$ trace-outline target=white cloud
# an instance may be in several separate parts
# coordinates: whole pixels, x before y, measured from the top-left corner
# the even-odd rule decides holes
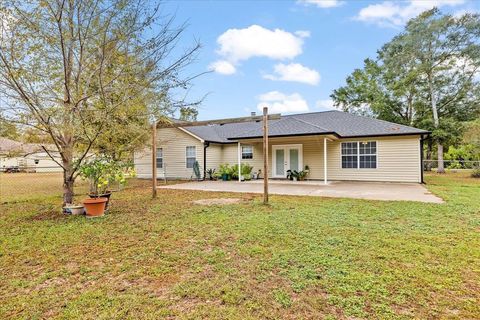
[[[259,96],[260,101],[257,105],[258,110],[262,111],[264,107],[268,107],[270,113],[281,113],[300,112],[304,112],[309,110],[307,102],[303,99],[301,95],[297,93],[294,93],[289,95],[282,93],[278,91],[271,91],[266,93]]]
[[[405,24],[410,19],[416,16],[422,12],[430,9],[434,7],[455,6],[463,4],[466,0],[411,0],[407,2],[401,2],[385,1],[381,3],[370,5],[361,9],[355,19],[360,21],[378,24],[378,25],[383,26],[397,27]]]
[[[320,99],[322,100],[317,100],[316,105],[317,108],[331,110],[335,110],[336,108],[334,105],[334,101],[331,99]]]
[[[338,0],[298,0],[297,2],[302,4],[309,5],[314,5],[320,8],[328,8],[337,7],[343,4],[345,2]]]
[[[225,75],[229,75],[233,74],[237,71],[236,70],[235,66],[231,63],[227,61],[223,60],[219,60],[215,62],[211,64],[210,63],[209,69],[221,74]]]
[[[308,84],[313,85],[317,85],[320,80],[320,75],[317,71],[304,66],[298,63],[284,64],[281,63],[274,66],[274,75],[270,74],[264,75],[264,78],[277,81],[288,81],[299,82]]]
[[[276,60],[292,59],[301,54],[304,38],[310,37],[310,32],[305,30],[300,30],[292,33],[279,29],[272,30],[256,25],[252,25],[242,29],[229,29],[219,36],[217,40],[219,47],[217,52],[222,58],[222,59],[210,65],[210,69],[223,74],[232,74],[236,72],[236,67],[240,62],[255,57],[264,57]]]
[[[267,57],[273,59],[291,59],[302,53],[302,48],[303,42],[302,38],[291,33],[280,29],[270,30],[257,25],[253,25],[243,29],[230,29],[220,35],[217,42],[221,48],[217,52],[227,60],[233,63],[255,57]]]

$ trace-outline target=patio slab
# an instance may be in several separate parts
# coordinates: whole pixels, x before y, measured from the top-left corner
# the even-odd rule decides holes
[[[296,182],[271,180],[269,184],[269,193],[283,195],[314,196],[367,199],[372,200],[399,201],[414,201],[430,203],[443,203],[442,199],[429,192],[423,185],[412,183],[365,182],[343,181],[334,181],[330,182],[326,185],[318,181],[308,181]],[[157,187],[161,189],[199,190],[203,191],[226,192],[253,193],[263,193],[263,180],[257,180],[255,181],[242,182],[234,181],[198,181],[162,186]]]

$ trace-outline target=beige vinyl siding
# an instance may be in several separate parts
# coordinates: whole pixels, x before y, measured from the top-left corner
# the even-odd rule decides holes
[[[393,136],[391,137],[378,137],[359,139],[333,139],[328,141],[327,146],[328,162],[328,180],[388,181],[393,182],[420,182],[421,177],[420,170],[420,136]],[[175,128],[163,128],[158,130],[158,147],[162,147],[167,178],[179,178],[188,179],[192,177],[194,171],[190,168],[186,168],[186,160],[185,156],[186,146],[196,146],[196,155],[203,176],[203,142],[179,129]],[[269,151],[269,174],[271,178],[272,162],[272,145],[301,144],[303,149],[303,166],[308,165],[310,169],[309,179],[323,179],[324,170],[323,157],[323,136],[307,136],[301,137],[270,138]],[[341,164],[341,143],[351,141],[377,141],[377,169],[342,169]],[[207,157],[206,169],[214,168],[218,171],[219,165],[225,163],[233,165],[238,163],[238,143],[226,144],[211,143],[206,151]],[[263,170],[263,145],[260,139],[250,141],[244,140],[240,144],[253,146],[253,159],[242,159],[242,163],[247,163],[253,166],[253,171]],[[150,150],[134,154],[138,177],[151,177],[151,161]],[[164,171],[160,168],[158,176],[163,177]]]
[[[186,146],[196,146],[196,159],[200,165],[203,176],[203,142],[187,133],[177,128],[161,128],[157,130],[157,148],[163,148],[163,159],[164,169],[158,169],[157,177],[162,177],[173,178],[190,179],[194,174],[192,168],[186,168]],[[147,178],[151,177],[152,167],[152,163],[151,150],[146,149],[145,151],[136,153],[134,159],[136,169],[138,177],[143,178]]]
[[[222,162],[221,163],[222,157],[222,152],[223,146],[220,144],[216,144],[210,143],[209,147],[206,150],[206,159],[207,157],[206,169],[215,169],[217,172],[219,166]],[[203,163],[201,163],[202,168],[203,167]]]
[[[328,180],[384,181],[391,182],[421,182],[420,165],[420,136],[393,136],[391,137],[378,137],[358,139],[352,139],[330,140],[327,143],[327,176]],[[323,137],[299,137],[271,138],[269,146],[269,175],[271,178],[271,171],[273,167],[272,150],[272,145],[302,144],[303,150],[303,166],[308,165],[310,169],[309,179],[324,179],[323,150]],[[348,142],[351,141],[377,141],[377,169],[343,169],[341,165],[341,142]],[[254,161],[242,160],[243,161],[253,163],[255,171],[263,167],[263,157],[261,157],[261,151],[262,144],[258,142],[254,143],[246,142],[242,142],[246,144],[252,144],[256,146],[253,150],[258,150],[260,153],[254,154]],[[236,146],[235,151],[231,150],[229,159],[236,156]],[[232,161],[229,163],[237,163]]]
[[[351,139],[332,142],[327,143],[328,149],[328,178],[335,180],[351,180],[374,181],[403,182],[421,182],[420,167],[420,140],[419,136],[401,136],[397,137],[382,137],[362,139]],[[341,164],[341,142],[346,142],[349,141],[377,141],[377,169],[342,169]]]

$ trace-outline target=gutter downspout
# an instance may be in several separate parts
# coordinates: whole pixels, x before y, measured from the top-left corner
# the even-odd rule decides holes
[[[425,135],[421,135],[420,142],[420,166],[421,180],[421,184],[425,184],[424,179],[424,141],[428,139],[429,139],[429,135],[423,136]]]
[[[204,141],[203,158],[203,179],[205,182],[206,178],[206,164],[207,166],[206,159],[206,149],[209,147],[210,143],[209,141]]]

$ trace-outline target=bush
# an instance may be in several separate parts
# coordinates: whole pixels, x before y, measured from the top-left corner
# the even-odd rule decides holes
[[[477,168],[473,170],[471,176],[474,178],[480,178],[480,168]]]

